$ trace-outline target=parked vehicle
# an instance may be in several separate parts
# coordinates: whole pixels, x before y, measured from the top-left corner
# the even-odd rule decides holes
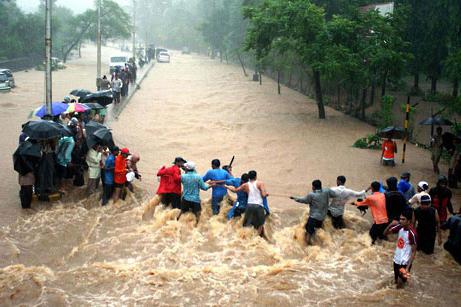
[[[11,88],[9,84],[9,79],[7,75],[2,73],[0,73],[0,91],[9,91]]]
[[[157,62],[160,63],[170,63],[170,55],[166,52],[160,52],[158,56],[157,57]]]
[[[0,74],[2,74],[6,75],[9,81],[9,87],[13,88],[14,86],[15,88],[15,81],[12,73],[10,69],[0,69]]]
[[[116,56],[114,56],[110,57],[110,61],[109,68],[111,75],[117,68],[117,66],[120,70],[120,68],[124,68],[126,63],[128,62],[128,56],[118,55]]]

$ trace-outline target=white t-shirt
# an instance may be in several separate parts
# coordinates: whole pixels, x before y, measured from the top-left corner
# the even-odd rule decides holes
[[[416,245],[416,231],[410,226],[405,230],[402,225],[398,224],[390,228],[390,231],[394,233],[398,233],[397,245],[395,250],[394,257],[394,263],[401,265],[407,265],[411,258],[412,245]]]

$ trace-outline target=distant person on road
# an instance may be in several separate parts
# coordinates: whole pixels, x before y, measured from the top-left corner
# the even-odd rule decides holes
[[[361,207],[366,206],[370,208],[374,223],[370,229],[369,234],[372,240],[372,244],[374,244],[378,238],[383,240],[387,237],[383,234],[388,224],[388,215],[386,209],[386,198],[384,194],[379,192],[381,187],[380,183],[376,181],[372,182],[370,187],[367,191],[371,188],[372,194],[367,196],[363,201],[358,201],[356,204],[357,207]]]
[[[394,220],[384,231],[384,235],[391,233],[398,233],[397,245],[395,250],[393,259],[394,273],[394,278],[397,288],[401,288],[408,280],[410,271],[416,254],[417,244],[417,239],[416,232],[411,225],[412,213],[411,209],[406,209],[401,215],[398,221]]]
[[[120,100],[121,92],[123,84],[122,80],[120,80],[118,74],[115,74],[114,80],[112,82],[111,87],[112,87],[114,103],[116,104],[120,103]]]
[[[101,91],[105,90],[109,90],[111,87],[111,82],[108,80],[106,75],[104,75],[101,80],[100,85],[100,89]]]
[[[248,177],[249,181],[236,188],[232,186],[226,186],[226,188],[236,193],[242,191],[246,192],[248,194],[247,205],[245,212],[243,223],[243,227],[253,226],[257,231],[260,236],[267,240],[264,230],[264,226],[266,217],[266,212],[264,208],[263,199],[269,195],[267,192],[264,182],[257,180],[257,172],[253,170],[248,172]]]
[[[233,178],[226,170],[220,168],[221,163],[219,159],[214,159],[211,163],[212,169],[207,171],[207,172],[202,178],[204,182],[211,181],[216,181],[227,180]],[[220,210],[220,203],[227,194],[227,191],[225,187],[221,185],[216,185],[212,187],[212,201],[211,205],[212,207],[213,215],[219,214]]]
[[[438,175],[440,172],[438,165],[442,154],[443,143],[442,132],[443,132],[442,127],[437,127],[436,132],[436,134],[432,137],[431,144],[431,158],[433,165],[433,171]]]
[[[395,166],[395,153],[397,153],[397,145],[395,141],[394,141],[390,138],[389,138],[383,142],[382,147],[382,153],[381,160],[383,165],[386,166]]]
[[[187,161],[181,157],[176,157],[171,167],[162,166],[162,167],[157,173],[158,178],[159,176],[160,182],[157,191],[157,195],[159,195],[161,203],[165,206],[170,206],[171,204],[172,208],[181,209],[181,169]]]
[[[345,227],[343,217],[345,208],[345,204],[349,201],[354,198],[360,198],[364,199],[366,195],[365,194],[365,190],[359,192],[349,189],[345,187],[346,180],[345,176],[337,176],[337,186],[330,189],[335,193],[336,197],[331,199],[328,210],[328,215],[331,216],[333,226],[337,229],[341,229]]]
[[[120,76],[121,81],[122,79],[122,83],[121,96],[124,97],[128,95],[129,77],[129,72],[127,67],[126,67],[121,71]]]
[[[438,244],[441,245],[442,241],[440,226],[440,222],[439,217],[437,212],[431,205],[431,199],[429,195],[423,195],[421,198],[421,203],[420,207],[416,208],[413,215],[412,223],[416,229],[418,235],[417,240],[417,249],[422,251],[427,254],[433,254],[435,243],[437,233],[438,235]]]
[[[198,225],[200,218],[201,213],[201,209],[200,190],[208,190],[211,186],[206,184],[203,180],[201,176],[196,173],[195,167],[195,163],[191,161],[184,164],[185,174],[181,175],[181,181],[183,185],[183,192],[182,197],[181,212],[179,216],[178,215],[178,220],[183,213],[190,211],[192,211],[196,217],[196,226]]]
[[[322,189],[322,184],[320,180],[314,180],[312,183],[312,191],[303,197],[296,197],[292,196],[289,198],[301,203],[308,204],[310,208],[308,221],[305,225],[306,234],[305,235],[305,241],[307,245],[311,244],[311,239],[314,235],[317,228],[322,228],[324,220],[327,214],[330,198],[336,197],[336,193],[329,189]]]

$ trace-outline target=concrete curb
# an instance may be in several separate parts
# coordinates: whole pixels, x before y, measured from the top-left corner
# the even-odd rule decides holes
[[[128,96],[116,107],[112,107],[112,113],[109,122],[113,120],[117,120],[124,109],[127,106],[131,99],[137,91],[139,86],[147,76],[152,68],[156,65],[153,59],[148,65],[148,66],[138,80],[134,86],[132,86],[132,90],[130,91],[129,92]]]

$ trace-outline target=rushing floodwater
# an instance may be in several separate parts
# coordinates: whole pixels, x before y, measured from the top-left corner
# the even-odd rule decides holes
[[[432,257],[417,253],[409,286],[403,290],[395,290],[393,283],[392,256],[395,242],[386,242],[371,246],[369,236],[370,216],[361,217],[351,205],[345,215],[347,230],[334,230],[327,219],[324,229],[318,231],[315,246],[305,247],[303,241],[303,226],[307,218],[307,208],[291,202],[287,196],[307,194],[312,179],[321,178],[326,186],[333,185],[338,174],[346,175],[350,187],[361,189],[374,179],[382,179],[410,169],[415,181],[422,179],[433,181],[428,153],[410,145],[407,165],[385,170],[378,164],[378,152],[354,149],[350,146],[357,138],[373,131],[372,127],[328,109],[328,121],[316,120],[316,107],[304,97],[285,88],[278,97],[275,84],[264,79],[262,87],[244,77],[238,67],[224,65],[202,57],[173,54],[171,64],[157,65],[141,86],[140,90],[116,122],[111,123],[117,143],[141,154],[140,171],[144,171],[143,182],[138,182],[136,195],[130,195],[127,201],[101,208],[96,197],[73,202],[82,190],[77,188],[60,203],[34,205],[34,212],[21,212],[17,198],[17,189],[9,155],[14,149],[20,125],[26,115],[18,103],[28,101],[27,108],[32,109],[32,97],[40,95],[40,91],[31,90],[0,96],[2,106],[13,110],[3,114],[2,136],[7,146],[1,151],[5,158],[1,165],[8,177],[6,186],[2,188],[0,243],[0,305],[158,305],[358,305],[459,305],[461,298],[459,291],[461,269],[440,246]],[[253,230],[242,228],[240,220],[226,221],[225,214],[230,207],[225,204],[220,215],[211,217],[208,192],[202,194],[204,212],[197,229],[193,215],[186,214],[177,222],[178,211],[164,209],[153,195],[158,184],[155,174],[158,168],[171,162],[177,154],[196,162],[200,173],[205,172],[212,158],[220,158],[224,164],[235,154],[234,174],[256,169],[272,195],[268,198],[273,212],[266,224],[270,243],[258,238]],[[82,60],[60,73],[68,82],[59,86],[86,87],[72,73],[90,74],[92,62]],[[38,82],[41,72],[19,73],[24,82]]]

